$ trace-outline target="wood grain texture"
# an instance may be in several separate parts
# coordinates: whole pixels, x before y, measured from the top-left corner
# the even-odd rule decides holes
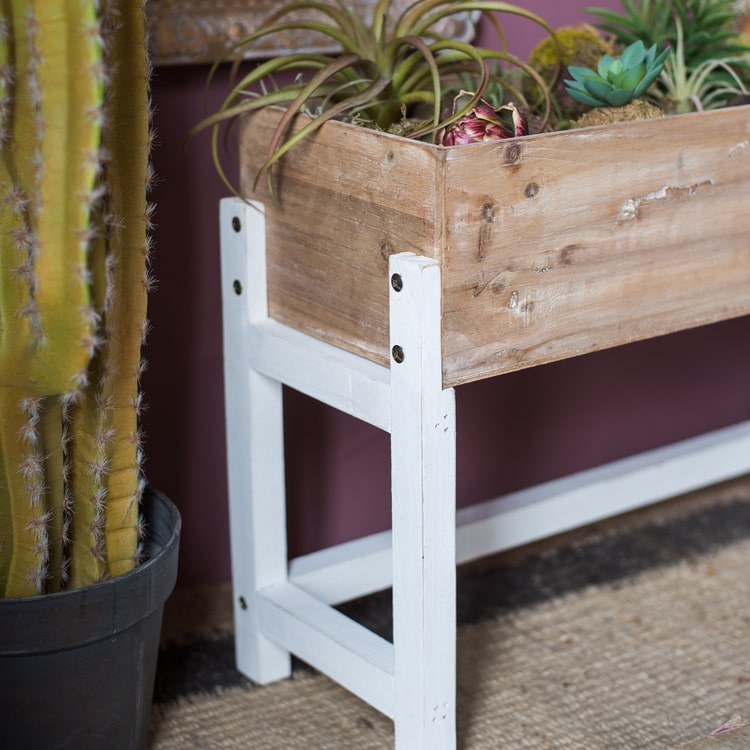
[[[252,194],[255,171],[263,161],[277,113],[265,110],[244,121],[241,151],[241,182],[243,195],[263,200],[266,205],[269,312],[272,318],[378,362],[388,364],[388,259],[391,254],[407,251],[438,258],[437,228],[442,226],[441,203],[436,194],[442,151],[432,146],[340,123],[330,123],[309,142],[290,151],[281,170],[275,172],[276,190],[280,203],[269,197],[263,184]]]
[[[387,258],[392,252],[410,251],[440,260],[443,280],[443,384],[454,385],[750,313],[750,106],[733,109],[515,139],[500,143],[442,148],[338,123],[328,123],[313,143],[294,149],[278,176],[282,204],[267,204],[270,312],[274,318],[381,363],[387,363],[388,278]],[[242,186],[247,192],[277,114],[267,111],[243,123]]]
[[[750,312],[750,146],[750,110],[734,110],[545,135],[498,145],[449,149],[445,173],[444,338],[444,378],[454,383],[535,365]]]

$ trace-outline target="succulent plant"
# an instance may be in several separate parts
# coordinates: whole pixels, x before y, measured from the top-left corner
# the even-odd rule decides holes
[[[563,77],[555,74],[559,64],[564,69],[570,66],[587,67],[595,67],[600,58],[606,54],[616,55],[618,47],[612,38],[604,35],[589,23],[557,28],[555,32],[555,40],[548,37],[539,42],[530,53],[528,63],[550,84],[553,103],[559,111],[555,113],[559,118],[560,124],[564,124],[588,110],[588,106],[576,101],[566,92]],[[523,91],[532,102],[537,93],[527,85]]]
[[[479,142],[499,140],[526,135],[528,131],[528,124],[516,105],[511,102],[498,107],[494,107],[484,99],[480,99],[479,103],[473,106],[468,112],[438,132],[438,143],[445,146],[462,145]],[[471,93],[463,92],[455,100],[454,109],[464,109],[460,103],[461,97],[471,97]]]
[[[670,51],[668,47],[658,53],[655,44],[647,49],[642,41],[638,40],[627,47],[619,58],[605,54],[599,61],[596,71],[583,67],[569,66],[568,71],[572,78],[565,81],[566,91],[575,99],[592,107],[611,106],[621,106],[642,95],[657,78]]]
[[[3,146],[0,179],[0,596],[17,597],[82,586],[132,570],[139,555],[139,500],[143,485],[138,427],[140,351],[145,329],[149,209],[147,203],[149,125],[147,64],[142,0],[14,0],[4,3],[0,39],[0,138]]]

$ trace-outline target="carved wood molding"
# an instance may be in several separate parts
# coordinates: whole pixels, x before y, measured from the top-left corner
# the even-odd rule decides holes
[[[169,65],[212,62],[224,56],[238,40],[258,28],[265,18],[280,7],[280,0],[147,0],[147,18],[150,34],[150,49],[156,65]],[[293,51],[312,51],[326,53],[338,51],[326,38],[307,32],[298,32],[266,40],[241,56],[247,59],[262,59]],[[440,33],[454,38],[467,40],[473,37],[475,27],[467,12],[448,19],[438,27]],[[376,0],[350,0],[350,5],[368,19]],[[413,0],[392,0],[392,13],[398,13]]]

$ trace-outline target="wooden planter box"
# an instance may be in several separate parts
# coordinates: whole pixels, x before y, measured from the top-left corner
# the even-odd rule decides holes
[[[388,255],[408,251],[435,258],[442,265],[442,311],[443,383],[445,387],[750,313],[750,106],[468,146],[444,148],[340,123],[328,123],[310,142],[292,150],[275,176],[281,203],[269,199],[262,184],[253,195],[251,186],[279,113],[267,110],[243,119],[241,142],[242,193],[266,203],[269,309],[272,318],[380,363],[388,364]]]

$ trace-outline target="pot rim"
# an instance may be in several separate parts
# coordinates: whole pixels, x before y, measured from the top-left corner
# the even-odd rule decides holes
[[[3,634],[0,657],[48,652],[82,645],[113,636],[131,627],[162,607],[174,587],[176,581],[181,519],[178,510],[170,498],[148,486],[143,499],[143,508],[151,534],[145,545],[150,554],[148,559],[129,572],[82,588],[29,597],[0,599],[0,630]]]

